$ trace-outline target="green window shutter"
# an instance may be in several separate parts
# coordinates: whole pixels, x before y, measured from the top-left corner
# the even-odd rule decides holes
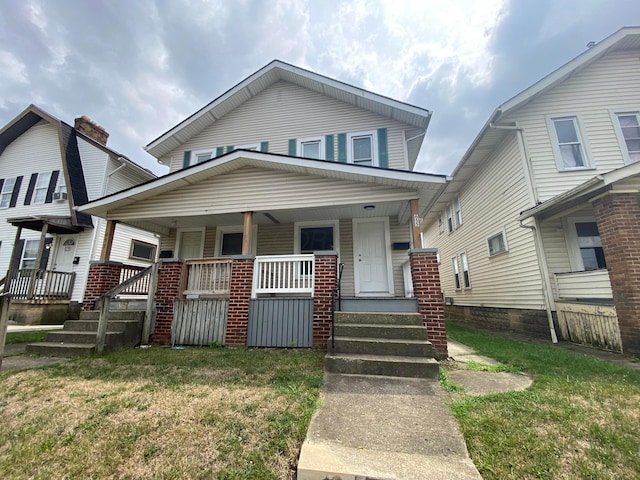
[[[234,146],[232,145],[226,147],[226,152],[228,153],[234,150]]]
[[[288,155],[291,156],[296,156],[297,143],[296,139],[289,139],[288,144]]]
[[[268,152],[268,141],[264,141],[260,143],[260,151],[263,152]]]
[[[221,156],[224,154],[224,147],[217,147],[216,150],[216,157]]]
[[[346,133],[339,133],[338,136],[338,161],[343,163],[347,163],[347,137]]]
[[[191,151],[186,151],[184,152],[183,161],[183,168],[185,168],[189,166],[190,165]]]
[[[334,161],[334,135],[326,135],[325,138],[325,159],[327,160]]]
[[[378,146],[378,166],[382,168],[389,168],[388,149],[387,132],[387,128],[382,128],[377,130]]]

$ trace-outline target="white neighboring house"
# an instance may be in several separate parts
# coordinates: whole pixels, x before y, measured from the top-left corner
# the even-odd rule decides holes
[[[12,293],[11,319],[23,323],[58,322],[67,318],[83,298],[90,261],[99,258],[105,229],[105,220],[75,211],[75,207],[104,196],[154,179],[155,175],[105,145],[109,134],[86,117],[77,118],[74,128],[32,104],[0,130],[0,273],[0,278],[5,277],[5,291]],[[140,267],[148,266],[156,259],[158,239],[154,234],[124,225],[117,225],[110,260]]]
[[[640,27],[622,28],[500,106],[492,114],[452,174],[452,181],[424,220],[424,245],[439,248],[441,281],[447,305],[447,315],[480,327],[512,330],[567,339],[630,353],[640,354],[640,284],[638,266],[640,255],[640,203]]]

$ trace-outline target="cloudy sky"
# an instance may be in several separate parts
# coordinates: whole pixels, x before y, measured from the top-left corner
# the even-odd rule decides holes
[[[88,115],[110,132],[109,146],[158,174],[167,173],[142,147],[265,64],[276,58],[369,90],[432,110],[434,115],[416,169],[436,173],[449,174],[495,107],[585,50],[589,41],[599,41],[623,26],[640,25],[640,0],[370,0],[0,0],[0,125],[4,125],[32,102],[69,124],[79,115]]]

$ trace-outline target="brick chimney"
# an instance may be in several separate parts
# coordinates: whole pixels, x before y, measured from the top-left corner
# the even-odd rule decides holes
[[[75,119],[75,129],[79,131],[85,135],[106,146],[107,140],[109,135],[103,127],[94,122],[87,116],[83,116]]]

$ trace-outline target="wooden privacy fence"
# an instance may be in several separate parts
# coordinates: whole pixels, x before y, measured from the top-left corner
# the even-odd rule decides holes
[[[259,298],[250,300],[247,345],[251,347],[311,347],[313,342],[313,298],[279,298]]]
[[[225,334],[229,299],[224,298],[201,299],[176,299],[174,306],[174,319],[171,330],[171,345],[187,345],[200,346],[209,345],[215,342],[223,345]]]
[[[185,262],[186,274],[186,286],[183,295],[226,295],[230,292],[231,270],[232,260],[228,259],[201,259],[197,260],[188,260]]]
[[[597,305],[585,303],[563,302],[556,301],[556,308],[559,325],[563,339],[582,344],[588,345],[602,349],[622,352],[622,344],[617,316],[615,306],[611,305]]]
[[[305,254],[303,255],[283,255],[259,256],[255,258],[252,298],[256,298],[260,294],[307,294],[313,297],[314,283],[314,254]]]
[[[13,299],[24,300],[70,300],[74,284],[76,274],[73,272],[63,272],[51,270],[29,269],[9,270],[5,283],[5,292],[10,293]]]

